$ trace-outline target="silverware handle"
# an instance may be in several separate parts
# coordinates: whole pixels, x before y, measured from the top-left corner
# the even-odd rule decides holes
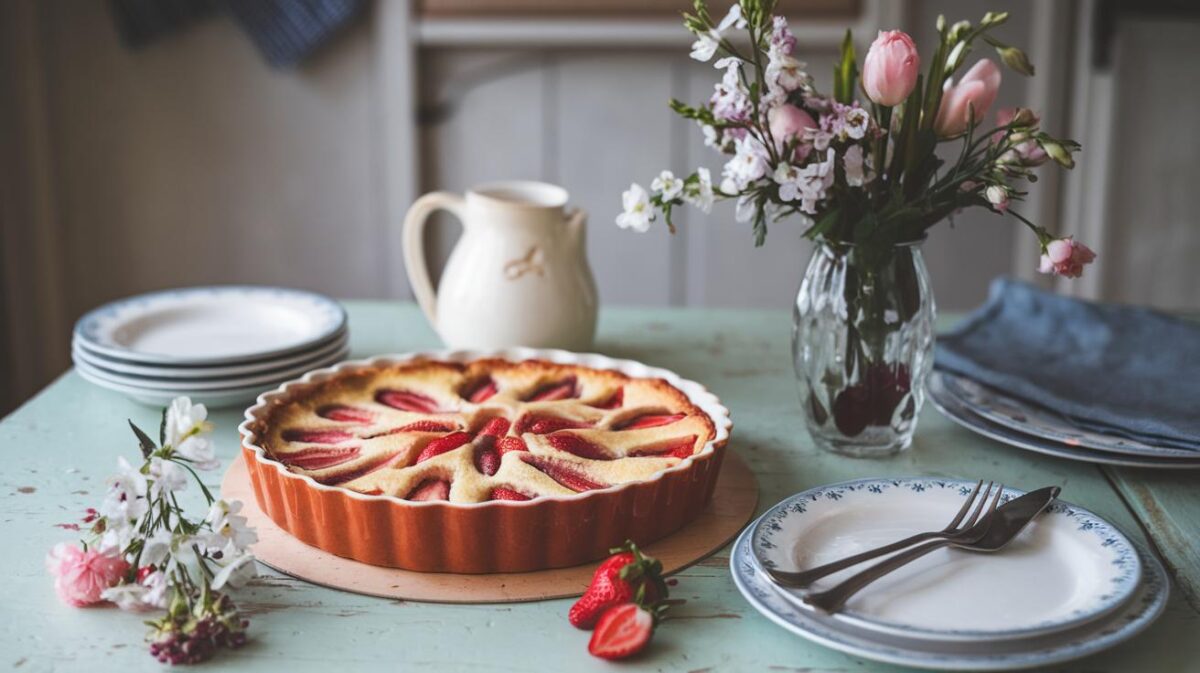
[[[899,553],[856,574],[827,591],[810,594],[803,597],[804,602],[831,614],[841,608],[847,600],[859,591],[880,578],[913,561],[937,549],[951,545],[952,540],[942,539],[915,547]]]
[[[798,587],[804,587],[822,578],[866,561],[895,552],[921,542],[947,536],[941,532],[925,532],[916,534],[904,539],[813,568],[798,572],[770,570],[771,577],[779,582]]]

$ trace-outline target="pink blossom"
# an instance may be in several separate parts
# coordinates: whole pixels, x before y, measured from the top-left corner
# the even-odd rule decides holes
[[[1071,278],[1081,277],[1084,266],[1093,262],[1097,255],[1085,245],[1076,241],[1071,236],[1060,239],[1056,239],[1045,245],[1045,251],[1040,260],[1039,272],[1054,275],[1059,275]]]
[[[869,98],[877,104],[888,106],[894,106],[904,102],[914,88],[920,67],[920,58],[912,38],[902,31],[880,31],[877,38],[870,47],[863,65],[862,84]]]
[[[796,39],[788,27],[786,19],[780,16],[773,17],[772,30],[770,38],[770,44],[772,48],[785,55],[792,55],[796,45]]]
[[[55,589],[59,597],[64,603],[77,607],[83,607],[101,601],[101,592],[119,583],[129,568],[129,564],[115,551],[104,553],[93,548],[85,551],[69,543],[60,543],[54,547],[46,559],[47,569],[55,578]]]
[[[956,84],[948,79],[935,122],[935,131],[941,137],[951,137],[964,133],[973,119],[977,123],[983,119],[994,101],[1001,82],[1001,71],[990,59],[981,59]]]
[[[1038,166],[1045,162],[1048,158],[1047,154],[1034,139],[1029,139],[1016,143],[1011,147],[1016,159],[1015,163],[1019,163],[1024,166]],[[1011,123],[1021,109],[1009,107],[997,110],[996,117],[996,127],[1002,127]],[[1039,117],[1031,111],[1025,109],[1025,113],[1030,119],[1025,126],[1036,127],[1040,121]],[[1001,131],[997,131],[992,138],[992,143],[1000,143],[1005,134]]]

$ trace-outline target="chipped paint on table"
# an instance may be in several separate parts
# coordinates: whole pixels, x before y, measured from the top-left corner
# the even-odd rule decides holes
[[[1196,494],[1200,474],[1103,468],[1028,453],[975,436],[925,407],[912,451],[885,461],[854,460],[816,451],[804,432],[790,365],[790,315],[781,311],[613,309],[602,312],[596,351],[667,368],[708,385],[731,410],[736,425],[730,446],[755,470],[761,488],[760,511],[795,492],[821,484],[860,477],[921,475],[997,479],[1020,489],[1058,483],[1068,499],[1102,515],[1139,540],[1149,537],[1175,577],[1177,589],[1163,618],[1142,635],[1103,654],[1053,669],[1080,672],[1170,672],[1200,669],[1200,498]],[[42,563],[47,549],[72,534],[54,527],[99,501],[118,452],[134,455],[137,447],[123,420],[154,427],[158,412],[66,374],[0,423],[0,445],[9,466],[0,477],[0,533],[7,549],[0,559],[6,585],[0,609],[0,668],[27,671],[161,670],[144,648],[142,617],[108,609],[72,609],[57,603]],[[251,618],[251,645],[214,662],[223,670],[308,672],[357,669],[511,671],[616,670],[586,654],[587,633],[572,629],[564,619],[569,600],[507,605],[438,605],[371,598],[329,590],[269,572],[235,596]],[[808,643],[774,626],[748,606],[732,585],[726,550],[681,573],[672,594],[683,601],[657,633],[649,651],[623,668],[653,671],[899,671],[897,667],[867,662]],[[438,347],[419,309],[409,304],[349,302],[353,357]],[[238,410],[215,412],[217,452],[226,461],[236,454]],[[195,488],[184,495],[198,503]],[[208,477],[215,487],[221,473]]]

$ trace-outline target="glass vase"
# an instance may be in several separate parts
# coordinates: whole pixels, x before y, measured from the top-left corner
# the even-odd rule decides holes
[[[919,243],[914,243],[876,248],[843,244],[819,243],[810,260],[796,299],[793,330],[793,359],[803,411],[811,438],[820,448],[853,457],[884,457],[909,448],[924,399],[924,382],[933,362],[935,304]]]

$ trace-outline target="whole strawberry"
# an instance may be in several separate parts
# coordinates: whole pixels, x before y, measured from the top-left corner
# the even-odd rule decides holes
[[[624,546],[610,550],[611,556],[598,567],[586,592],[569,610],[569,622],[580,629],[592,629],[607,609],[626,603],[633,603],[652,608],[667,597],[667,588],[662,576],[662,564],[656,559],[643,555],[634,543],[628,540]]]

